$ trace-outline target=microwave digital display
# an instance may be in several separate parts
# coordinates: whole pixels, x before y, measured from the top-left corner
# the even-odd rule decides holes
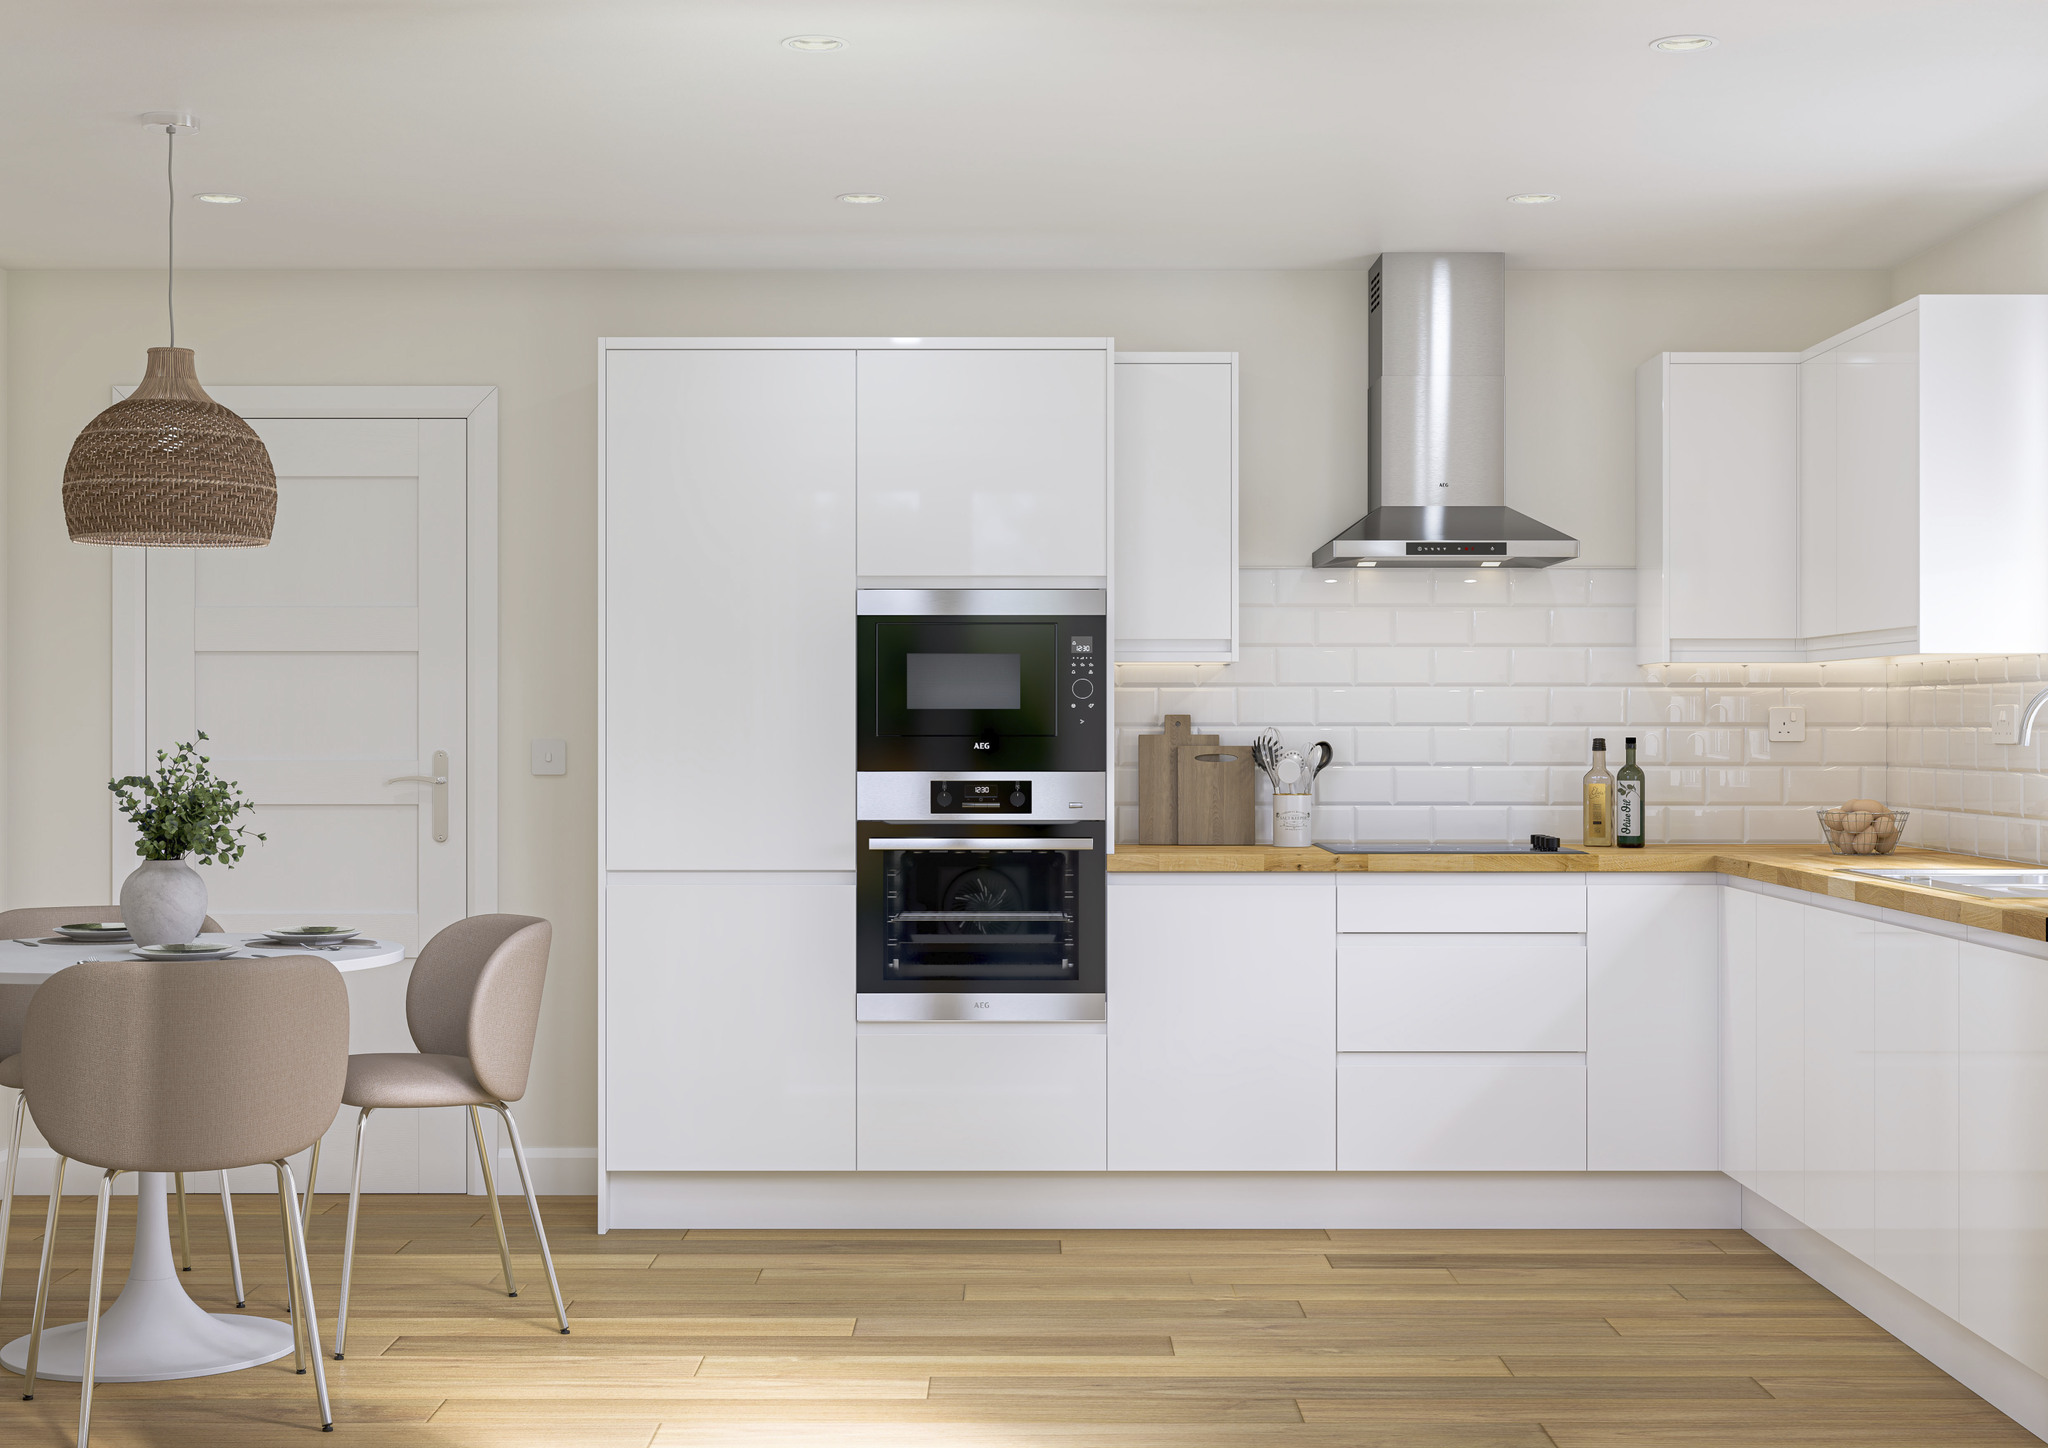
[[[933,780],[930,785],[930,809],[933,814],[1030,814],[1032,810],[1032,781]]]

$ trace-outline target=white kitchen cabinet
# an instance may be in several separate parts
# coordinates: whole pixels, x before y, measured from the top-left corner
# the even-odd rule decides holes
[[[1587,1048],[1587,953],[1583,938],[1575,935],[1347,934],[1339,937],[1338,1050],[1349,1052],[1585,1052]]]
[[[1347,933],[1585,933],[1586,927],[1586,887],[1581,876],[1560,872],[1555,874],[1481,875],[1388,873],[1339,876],[1338,885],[1338,930]]]
[[[2037,1372],[2048,1372],[2048,961],[1964,941],[1960,947],[1961,993],[1960,1024],[1960,1321]]]
[[[854,887],[850,880],[803,874],[735,881],[715,875],[612,887],[605,892],[606,930],[605,1028],[606,1164],[610,1171],[846,1171],[854,1167]]]
[[[1641,664],[1712,660],[1761,661],[1804,658],[1799,619],[1799,353],[1664,353],[1643,363],[1637,370],[1637,651]]]
[[[1131,1171],[1309,1171],[1335,1167],[1335,948],[1333,887],[1329,876],[1111,877],[1107,936],[1111,978],[1108,1063],[1109,1169]]]
[[[1755,1038],[1756,1085],[1755,1192],[1797,1219],[1806,1220],[1805,1178],[1806,1163],[1805,911],[1811,907],[1772,896],[1759,896],[1756,901]]]
[[[2048,499],[2048,451],[2039,428],[2042,377],[2048,369],[2048,295],[1919,296],[1802,353],[1800,395],[1800,626],[1806,658],[1823,659],[1913,654],[2020,654],[2048,648]]]
[[[1960,940],[1923,930],[1878,923],[1875,933],[1874,1048],[1875,1108],[1874,1268],[1950,1316],[1960,1316]]]
[[[1719,1162],[1718,1097],[1719,888],[1715,877],[1621,876],[1594,878],[1587,892],[1587,1159],[1590,1170],[1714,1171]]]
[[[1583,1056],[1561,1053],[1523,1055],[1486,1053],[1466,1055],[1347,1054],[1339,1058],[1338,1167],[1350,1171],[1580,1171],[1586,1167],[1586,1076]]]
[[[1875,1184],[1874,959],[1875,926],[1873,920],[1822,908],[1804,907],[1804,1123],[1805,1223],[1866,1263],[1873,1261]]]
[[[858,352],[857,572],[868,583],[1041,579],[1101,585],[1109,573],[1112,353],[1107,339],[1040,342],[947,343]]]
[[[1119,661],[1235,662],[1238,645],[1237,355],[1233,353],[1119,353],[1115,358],[1116,636],[1114,657]]]
[[[1720,945],[1721,955],[1719,1021],[1720,1053],[1719,1088],[1720,1169],[1745,1187],[1756,1191],[1757,1147],[1757,895],[1725,886],[1717,892],[1721,898]]]
[[[611,347],[602,353],[603,709],[604,863],[609,870],[852,870],[853,866],[854,712],[854,352],[725,347]],[[736,769],[733,750],[741,748],[773,768]]]
[[[977,1023],[961,1025],[866,1026],[857,1038],[858,1166],[862,1171],[1102,1171],[1106,1154],[1106,1037],[1098,1030],[1070,1026]]]

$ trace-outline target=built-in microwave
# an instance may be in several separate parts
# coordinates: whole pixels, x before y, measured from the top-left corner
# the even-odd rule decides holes
[[[967,771],[996,776],[1044,773],[1094,774],[1106,771],[1109,708],[1105,600],[1100,590],[860,590],[857,597],[858,724],[857,767],[862,773]]]

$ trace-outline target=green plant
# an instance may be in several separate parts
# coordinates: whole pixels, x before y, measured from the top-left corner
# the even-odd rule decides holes
[[[201,864],[219,863],[231,867],[244,856],[248,836],[263,842],[267,836],[234,823],[238,815],[256,808],[235,782],[215,778],[207,767],[211,759],[198,753],[198,742],[209,738],[202,730],[195,741],[176,744],[172,752],[156,751],[157,769],[153,775],[135,775],[108,781],[122,811],[138,831],[136,852],[147,860],[176,861],[192,856]]]

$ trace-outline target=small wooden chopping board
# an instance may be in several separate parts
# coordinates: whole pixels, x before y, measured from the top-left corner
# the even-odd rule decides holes
[[[1139,739],[1139,844],[1181,844],[1177,808],[1179,774],[1175,748],[1186,745],[1217,745],[1219,736],[1191,734],[1191,715],[1171,714],[1163,717],[1164,733],[1143,735]]]
[[[1222,746],[1214,744],[1176,745],[1178,843],[1182,845],[1252,845],[1254,838],[1254,786],[1253,763],[1249,746]]]

